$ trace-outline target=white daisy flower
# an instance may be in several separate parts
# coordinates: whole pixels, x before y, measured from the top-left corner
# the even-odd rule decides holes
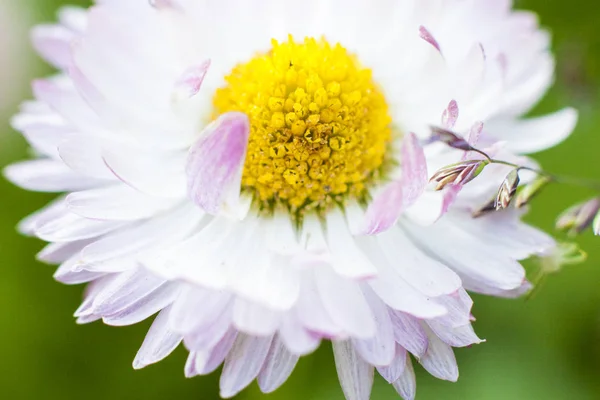
[[[249,2],[238,0],[99,0],[90,10],[62,9],[59,24],[37,27],[33,33],[35,48],[60,71],[58,76],[34,82],[35,101],[26,103],[13,121],[40,157],[6,168],[8,179],[29,190],[68,193],[22,222],[20,231],[51,242],[37,257],[47,263],[60,263],[55,279],[69,285],[89,282],[84,301],[75,314],[81,324],[98,320],[117,326],[133,324],[159,313],[133,363],[136,369],[161,360],[182,342],[190,352],[185,376],[209,374],[222,364],[221,396],[232,397],[256,379],[263,392],[275,391],[289,377],[299,357],[313,352],[323,340],[331,341],[342,388],[347,399],[369,399],[375,370],[406,399],[414,398],[416,385],[411,357],[437,378],[454,381],[459,377],[453,349],[481,342],[472,329],[471,300],[466,290],[504,297],[518,296],[530,287],[518,261],[555,246],[548,236],[520,222],[520,212],[510,209],[472,219],[470,213],[495,194],[508,168],[491,164],[459,194],[460,184],[436,193],[427,185],[428,175],[469,155],[438,143],[426,145],[432,125],[454,130],[505,159],[528,162],[522,155],[556,145],[572,131],[577,115],[571,108],[536,119],[521,119],[552,83],[554,65],[547,32],[539,30],[534,14],[511,11],[510,0],[383,0],[373,1],[309,0],[301,3],[279,0]]]

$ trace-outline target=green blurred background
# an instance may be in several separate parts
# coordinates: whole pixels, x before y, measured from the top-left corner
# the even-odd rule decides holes
[[[41,242],[19,236],[14,228],[19,219],[46,203],[52,196],[25,192],[0,179],[0,254],[2,273],[0,281],[0,399],[218,399],[218,375],[188,380],[182,376],[186,353],[181,347],[165,361],[141,371],[133,371],[131,363],[148,327],[149,322],[126,328],[111,328],[98,323],[77,326],[71,316],[81,300],[82,287],[69,287],[53,282],[52,275],[54,268],[35,262],[33,256],[42,246]],[[476,331],[487,343],[456,351],[461,373],[460,381],[454,384],[434,379],[418,368],[418,399],[600,399],[600,239],[587,234],[579,242],[589,253],[589,260],[583,265],[566,268],[562,273],[550,277],[534,298],[527,300],[502,300],[475,296]],[[543,113],[572,105],[580,110],[580,122],[573,136],[560,147],[535,156],[548,170],[600,179],[600,7],[595,0],[516,0],[517,7],[537,11],[543,24],[551,29],[558,62],[557,83],[533,114]],[[52,72],[33,53],[28,42],[27,30],[35,23],[54,20],[54,12],[63,4],[90,4],[85,0],[0,0],[0,46],[9,48],[8,56],[0,56],[0,165],[27,157],[25,141],[9,127],[7,121],[21,100],[30,96],[29,80]],[[302,360],[290,380],[275,395],[261,396],[255,384],[236,399],[268,398],[272,400],[317,399],[342,400],[329,345],[323,345],[317,353]],[[555,187],[535,202],[529,221],[547,230],[552,228],[553,217],[566,207],[589,196],[585,190]],[[392,388],[377,378],[372,399],[397,399]]]

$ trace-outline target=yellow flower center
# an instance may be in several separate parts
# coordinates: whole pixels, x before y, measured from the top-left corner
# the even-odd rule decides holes
[[[293,212],[303,212],[309,209],[324,211],[333,203],[343,203],[346,198],[365,199],[369,189],[380,177],[392,136],[388,108],[384,96],[373,81],[371,70],[361,66],[355,57],[339,44],[332,46],[327,41],[308,38],[297,44],[291,36],[285,43],[272,40],[272,49],[267,53],[258,55],[246,63],[237,65],[226,79],[227,85],[217,90],[213,102],[215,116],[230,111],[241,111],[249,116],[251,127],[247,155],[242,178],[242,190],[250,192],[261,209],[271,210],[283,205]]]

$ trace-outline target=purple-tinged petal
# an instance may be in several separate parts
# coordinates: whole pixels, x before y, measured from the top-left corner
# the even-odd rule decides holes
[[[445,343],[453,347],[465,347],[484,342],[485,340],[480,339],[475,333],[471,324],[469,324],[457,327],[451,327],[445,326],[436,321],[432,320],[427,323],[434,333]]]
[[[70,63],[72,58],[71,53],[71,43],[76,38],[75,34],[64,27],[55,25],[41,25],[34,28],[32,32],[32,39],[33,45],[36,50],[43,58],[56,67],[62,69],[66,68]]]
[[[453,352],[452,347],[445,343],[439,338],[428,328],[427,329],[429,340],[429,346],[427,352],[419,361],[421,364],[430,374],[439,379],[446,380],[453,382],[457,381],[459,374],[455,356]]]
[[[424,26],[420,26],[419,29],[419,35],[422,39],[426,41],[439,51],[441,54],[441,49],[439,44],[435,38],[433,36]]]
[[[406,367],[406,358],[408,357],[406,349],[405,349],[399,345],[396,345],[396,350],[395,357],[391,364],[387,366],[383,367],[378,367],[377,369],[380,374],[387,382],[391,384],[395,382],[400,379]]]
[[[446,110],[444,110],[442,117],[442,124],[444,128],[449,129],[453,129],[458,119],[459,115],[459,109],[456,101],[452,100],[449,104]]]
[[[371,308],[377,327],[375,335],[371,338],[365,339],[353,339],[352,342],[356,351],[364,360],[373,365],[382,367],[390,365],[393,361],[396,354],[396,344],[394,338],[394,332],[387,306],[370,290],[364,290],[365,297]]]
[[[428,338],[426,333],[423,328],[419,323],[418,319],[402,312],[390,310],[390,316],[394,329],[394,334],[396,342],[415,356],[415,357],[420,358],[426,353],[428,346]]]
[[[230,398],[236,395],[252,382],[257,376],[261,370],[267,357],[272,341],[272,337],[256,337],[245,335],[238,335],[233,347],[226,358],[220,381],[221,397],[226,398]]]
[[[181,337],[170,330],[168,324],[170,307],[167,307],[159,313],[148,332],[144,341],[135,358],[133,365],[134,369],[140,369],[148,365],[158,362],[166,357],[178,346],[181,341]]]
[[[211,62],[210,60],[205,60],[202,64],[195,66],[191,67],[185,71],[179,79],[176,84],[176,90],[180,91],[190,98],[196,95],[200,91],[202,84],[210,66]]]
[[[186,171],[189,196],[195,204],[210,214],[215,215],[222,211],[232,211],[229,207],[234,208],[239,207],[239,199],[242,173],[246,154],[250,129],[248,117],[244,113],[232,112],[224,114],[206,128],[201,137],[192,147],[188,156]]]
[[[361,358],[348,340],[343,342],[333,342],[333,347],[334,355],[338,376],[342,389],[347,400],[369,400],[372,388],[374,376],[374,368]]]
[[[461,288],[457,291],[449,295],[437,297],[435,300],[447,308],[448,312],[446,315],[436,318],[435,320],[446,326],[453,327],[457,327],[465,325],[470,322],[471,312],[473,301],[465,290]]]
[[[150,295],[142,298],[125,308],[112,314],[103,316],[103,322],[108,325],[115,326],[126,326],[138,323],[148,318],[171,304],[175,298],[178,290],[177,286],[167,284],[161,286]]]
[[[395,224],[404,210],[412,205],[424,191],[428,181],[428,176],[426,160],[423,150],[417,138],[414,134],[410,134],[405,138],[402,149],[402,177],[396,181],[389,184],[373,201],[367,210],[366,215],[366,228],[360,233],[371,235],[377,234],[387,230]]]
[[[207,375],[213,372],[222,364],[237,338],[238,332],[234,329],[230,329],[217,344],[211,349],[205,349],[201,351],[191,351],[185,367],[185,376],[189,378],[198,375]]]
[[[484,124],[478,120],[471,128],[467,137],[468,142],[473,146],[476,146],[479,141],[482,132],[484,127]],[[464,155],[465,159],[469,157],[471,157],[467,154]]]
[[[403,372],[401,376],[397,381],[393,383],[393,386],[399,395],[405,400],[414,400],[416,393],[416,379],[411,359],[407,356],[405,360],[406,364]]]
[[[258,383],[260,388],[263,393],[272,393],[286,381],[293,371],[300,357],[289,352],[279,337],[275,337],[272,344],[262,369],[258,377]]]

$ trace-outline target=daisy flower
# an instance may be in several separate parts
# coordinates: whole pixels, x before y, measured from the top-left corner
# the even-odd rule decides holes
[[[80,324],[100,320],[109,325],[129,325],[157,315],[133,363],[135,369],[160,361],[181,343],[190,351],[184,373],[189,377],[211,373],[223,364],[220,387],[222,397],[233,397],[256,379],[263,392],[272,392],[286,381],[300,357],[312,352],[324,341],[331,341],[341,387],[348,400],[369,399],[375,370],[407,400],[415,396],[414,360],[437,378],[454,381],[459,377],[453,349],[482,342],[473,331],[469,291],[504,297],[516,297],[530,288],[519,260],[553,249],[553,239],[519,221],[522,211],[510,208],[475,219],[470,214],[496,193],[508,167],[488,164],[483,172],[474,167],[445,181],[438,193],[428,183],[429,176],[444,166],[474,158],[474,154],[431,141],[431,125],[453,131],[506,160],[531,164],[524,154],[551,147],[570,134],[577,116],[571,108],[531,120],[522,118],[552,84],[554,66],[548,33],[539,29],[535,14],[511,10],[510,0],[484,0],[309,0],[302,3],[279,0],[249,2],[238,0],[99,0],[88,10],[67,7],[59,13],[59,24],[39,26],[32,31],[35,49],[59,70],[56,76],[33,82],[35,100],[25,103],[13,122],[40,157],[7,167],[5,176],[24,189],[65,194],[21,223],[19,231],[50,242],[37,257],[44,262],[61,264],[54,277],[65,284],[88,283],[84,301],[75,314]]]

